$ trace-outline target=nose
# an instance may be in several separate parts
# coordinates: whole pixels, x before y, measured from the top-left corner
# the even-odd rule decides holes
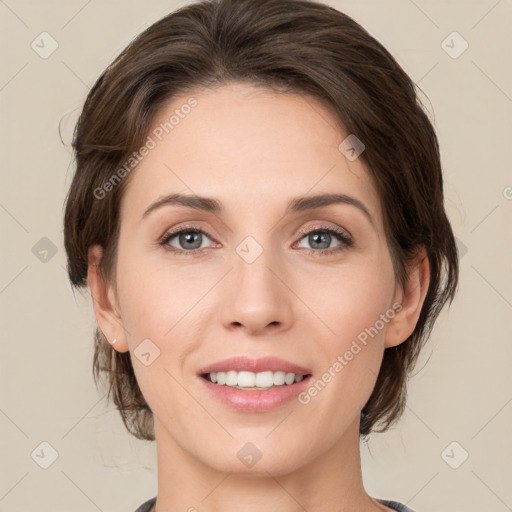
[[[265,249],[256,260],[250,263],[246,261],[235,252],[233,256],[233,269],[224,280],[220,310],[221,320],[225,328],[232,331],[237,330],[245,331],[247,335],[263,335],[289,329],[293,321],[293,294],[288,286],[286,273],[276,257],[272,255],[270,249]]]

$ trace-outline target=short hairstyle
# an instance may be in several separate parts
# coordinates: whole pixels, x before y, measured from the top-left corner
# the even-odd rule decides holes
[[[214,87],[233,82],[244,82],[282,92],[289,92],[315,98],[327,105],[350,134],[355,134],[366,146],[360,157],[367,167],[382,204],[385,233],[396,279],[402,285],[406,283],[407,269],[420,247],[426,249],[430,267],[429,287],[414,332],[403,343],[385,350],[375,387],[361,413],[360,435],[385,431],[401,416],[405,408],[407,380],[443,306],[454,297],[458,280],[458,255],[454,236],[443,205],[443,183],[438,141],[433,127],[417,94],[417,87],[387,50],[352,18],[327,5],[307,0],[208,0],[190,4],[165,16],[138,35],[106,69],[89,92],[75,129],[73,141],[76,170],[65,201],[64,236],[68,275],[73,288],[87,287],[88,248],[97,243],[104,249],[99,271],[106,281],[114,285],[120,222],[120,201],[132,174],[125,177],[100,200],[95,193],[146,139],[155,115],[176,96],[203,87]],[[100,376],[108,377],[109,391],[128,431],[139,439],[154,440],[153,414],[145,400],[136,380],[129,353],[118,353],[96,325],[93,371],[96,386]]]

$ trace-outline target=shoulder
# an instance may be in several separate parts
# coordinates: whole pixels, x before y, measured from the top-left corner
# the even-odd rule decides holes
[[[385,500],[381,499],[377,499],[378,502],[399,512],[415,512],[405,505],[395,501]],[[154,505],[156,501],[156,497],[153,497],[140,505],[134,512],[149,512]]]
[[[409,508],[405,505],[395,501],[385,500],[381,499],[377,499],[378,502],[383,504],[389,507],[398,512],[415,512]],[[156,501],[156,497],[153,497],[140,505],[134,512],[149,512],[154,505]]]
[[[379,499],[377,499],[378,502],[398,512],[414,512],[414,511],[405,505],[401,503],[394,501]]]
[[[150,512],[156,501],[156,496],[141,504],[135,511],[136,512]]]

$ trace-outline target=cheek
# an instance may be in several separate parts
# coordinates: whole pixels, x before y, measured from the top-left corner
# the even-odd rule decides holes
[[[196,320],[200,318],[202,304],[198,302],[219,278],[211,275],[204,279],[197,279],[197,269],[194,277],[192,270],[184,271],[170,265],[166,268],[165,261],[151,262],[151,258],[134,253],[125,252],[118,265],[118,289],[121,302],[122,317],[131,354],[132,364],[140,388],[153,410],[158,409],[158,403],[152,403],[160,394],[162,386],[172,390],[176,384],[168,372],[177,377],[189,354],[196,348],[196,340],[201,339],[201,322]],[[139,355],[149,351],[150,355],[145,360]]]
[[[381,314],[385,314],[390,305],[394,289],[394,277],[390,262],[366,262],[366,264],[348,266],[315,281],[314,288],[309,284],[307,295],[304,287],[303,295],[308,297],[307,302],[315,314],[324,321],[325,326],[321,328],[325,333],[324,339],[329,340],[329,333],[331,336],[330,345],[338,345],[338,349],[350,340],[355,338],[378,321]],[[380,334],[384,334],[385,329],[379,329]]]
[[[315,304],[315,313],[324,323],[319,323],[318,332],[324,333],[317,338],[319,353],[323,354],[323,368],[325,379],[320,374],[318,379],[328,381],[329,393],[323,393],[326,402],[329,406],[342,405],[341,410],[356,410],[364,405],[372,391],[378,374],[383,355],[385,334],[392,316],[390,312],[390,301],[393,295],[395,281],[391,261],[383,257],[348,267],[330,275],[329,285],[322,288],[314,288],[314,293],[309,293],[308,304]]]
[[[153,339],[157,345],[172,337],[173,329],[198,302],[210,286],[209,279],[197,279],[197,272],[192,267],[188,270],[170,265],[166,267],[165,258],[156,259],[135,251],[129,252],[125,251],[118,264],[118,287],[123,315],[123,322],[126,326],[133,341],[137,342],[140,337]]]

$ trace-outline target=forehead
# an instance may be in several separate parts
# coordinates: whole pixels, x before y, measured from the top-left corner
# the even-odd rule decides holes
[[[156,114],[148,135],[151,148],[132,172],[131,180],[123,198],[122,218],[135,221],[136,216],[140,217],[149,204],[165,194],[178,192],[218,198],[226,207],[226,212],[241,212],[250,205],[261,210],[263,206],[281,211],[290,198],[315,193],[344,193],[355,196],[365,203],[376,221],[380,218],[379,198],[364,164],[360,158],[350,162],[339,149],[340,143],[349,135],[329,107],[323,102],[315,98],[294,93],[281,93],[247,84],[233,83],[210,89],[197,89],[174,98]]]

